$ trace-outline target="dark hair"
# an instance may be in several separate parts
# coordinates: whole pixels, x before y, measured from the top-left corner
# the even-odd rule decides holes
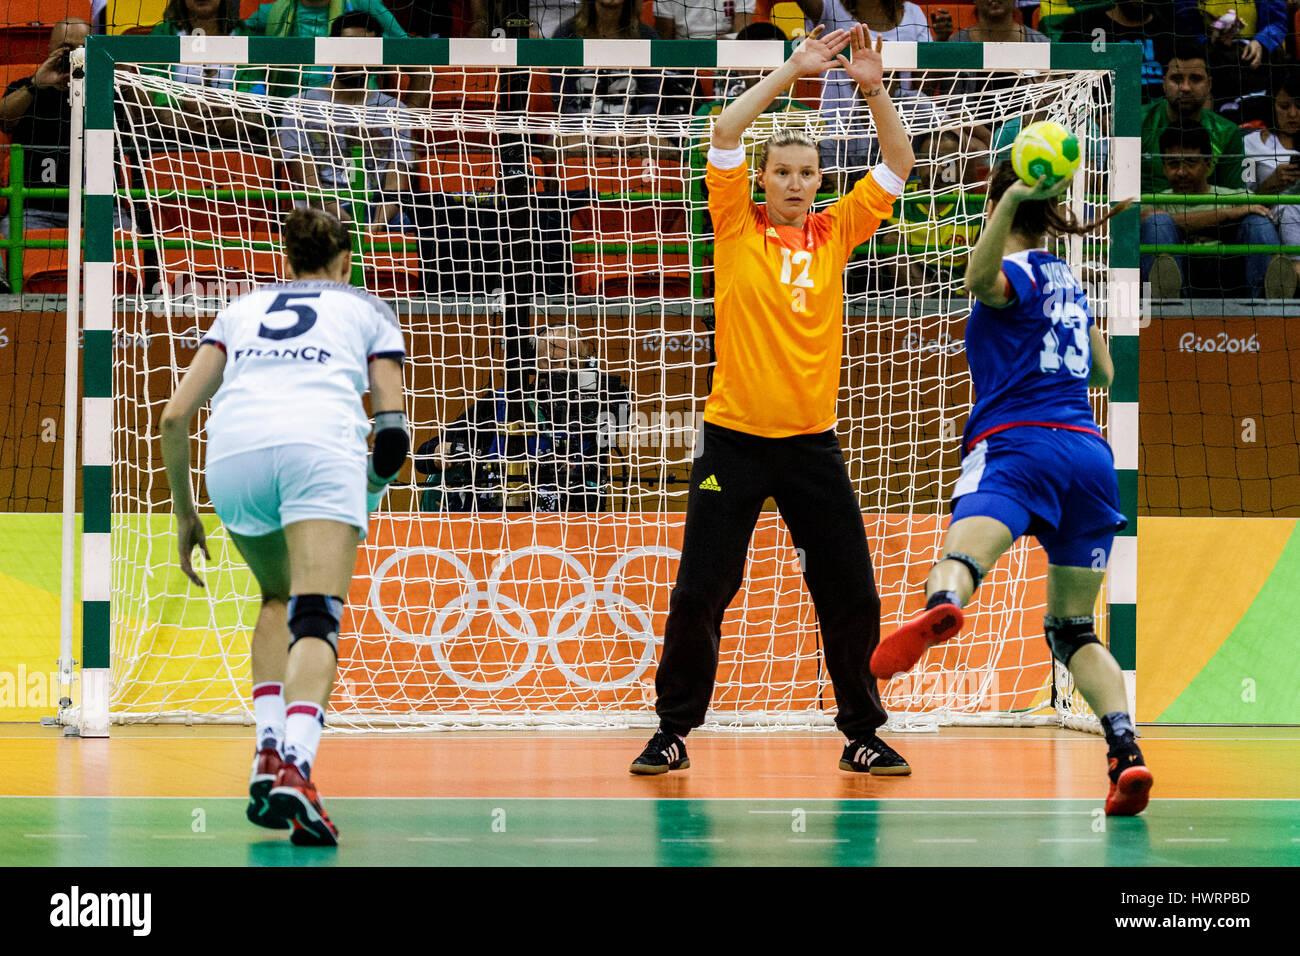
[[[623,6],[620,14],[618,32],[623,38],[639,39],[641,35],[640,28],[641,0],[623,0]],[[587,38],[596,27],[597,19],[595,8],[595,0],[583,0],[574,17],[575,35],[580,38]]]
[[[1202,125],[1198,123],[1186,125],[1171,125],[1160,135],[1159,148],[1161,153],[1169,153],[1175,150],[1181,151],[1194,150],[1207,156],[1213,156],[1213,150],[1208,130]]]
[[[785,33],[776,25],[768,22],[754,22],[741,29],[736,36],[736,40],[779,40],[784,41],[788,39]]]
[[[1012,231],[1034,238],[1045,234],[1082,236],[1098,228],[1114,215],[1126,208],[1127,204],[1119,205],[1109,210],[1099,218],[1081,224],[1069,209],[1060,205],[1059,196],[1048,199],[1023,201],[1018,205],[1012,224]],[[1011,160],[1002,160],[994,169],[988,187],[988,200],[998,202],[1010,186],[1019,180]]]
[[[343,29],[350,28],[363,28],[366,32],[379,36],[383,36],[383,27],[379,20],[371,14],[363,11],[349,11],[342,14],[332,22],[330,29],[330,37],[341,37]]]
[[[1281,92],[1285,92],[1294,99],[1300,99],[1300,69],[1293,64],[1288,65],[1275,71],[1271,86],[1274,97]]]
[[[168,0],[163,16],[163,20],[172,24],[176,29],[191,32],[193,28],[186,0]],[[223,0],[216,17],[220,23],[221,35],[230,35],[241,22],[239,12],[240,0]]]
[[[351,246],[347,228],[338,218],[323,210],[308,208],[299,208],[292,211],[285,221],[282,235],[285,254],[296,274],[316,272],[326,268],[342,252],[350,250]]]
[[[1208,58],[1203,40],[1185,37],[1176,40],[1173,54],[1170,60],[1200,60],[1205,63],[1208,70]],[[1164,64],[1167,69],[1168,63]]]

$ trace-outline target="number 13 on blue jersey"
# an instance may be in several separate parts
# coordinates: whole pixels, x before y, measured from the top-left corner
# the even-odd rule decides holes
[[[1050,316],[1053,325],[1042,338],[1043,348],[1040,353],[1040,371],[1044,373],[1056,373],[1063,365],[1074,378],[1087,378],[1090,368],[1089,320],[1086,311],[1076,303],[1062,303],[1052,302]]]

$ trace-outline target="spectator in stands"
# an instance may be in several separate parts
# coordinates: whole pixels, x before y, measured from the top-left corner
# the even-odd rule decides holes
[[[600,510],[609,481],[608,470],[613,423],[627,420],[625,389],[618,376],[602,375],[590,344],[575,325],[540,327],[535,337],[536,375],[525,403],[508,403],[503,390],[486,391],[476,396],[464,413],[434,437],[421,444],[414,454],[414,469],[427,476],[420,503],[422,511],[531,511],[590,512]],[[522,414],[524,421],[510,420]]]
[[[526,5],[530,22],[529,35],[533,38],[553,39],[560,25],[576,16],[582,4],[582,0],[485,0],[470,0],[470,37],[489,37],[494,29],[503,29],[503,24],[514,8],[522,8]]]
[[[401,38],[408,36],[380,0],[277,0],[259,7],[244,23],[241,33],[250,36],[285,37],[330,37],[333,24],[346,13],[365,13],[373,17],[380,26],[380,36]],[[307,66],[299,69],[272,71],[256,70],[242,71],[240,79],[250,85],[254,92],[268,92],[273,96],[292,97],[303,87],[321,87],[330,83],[331,71],[327,66]],[[427,98],[422,102],[408,97],[408,103],[415,108],[427,104]]]
[[[236,138],[235,120],[232,111],[209,99],[181,96],[172,98],[160,93],[153,96],[155,107],[172,109],[171,115],[165,120],[155,114],[152,120],[178,132],[188,130],[186,145],[201,147],[209,145],[219,148],[220,142]],[[233,34],[240,24],[238,0],[168,0],[163,20],[154,27],[151,35],[188,37],[193,35],[224,36]],[[163,73],[176,81],[204,88],[230,89],[235,85],[235,68],[228,64],[179,63],[167,68],[142,68]],[[246,126],[249,132],[262,129],[260,122]],[[217,142],[207,144],[209,137]]]
[[[1274,87],[1274,121],[1268,129],[1253,131],[1244,140],[1245,162],[1243,177],[1246,187],[1253,192],[1263,195],[1287,194],[1300,196],[1300,68],[1293,66],[1278,72]],[[1300,246],[1300,204],[1280,203],[1272,208],[1282,244]],[[1300,255],[1291,255],[1292,262],[1300,276]]]
[[[721,39],[734,37],[754,20],[755,0],[656,0],[654,6],[655,28],[663,39]]]
[[[900,204],[901,217],[892,217],[888,222],[891,237],[902,243],[924,247],[924,251],[910,251],[893,261],[896,292],[919,296],[939,295],[960,285],[957,269],[963,269],[982,224],[983,206],[970,201],[960,192],[975,179],[971,150],[962,148],[966,135],[964,130],[936,130],[920,137],[915,150],[917,162]]]
[[[1142,209],[1141,243],[1171,245],[1203,241],[1278,246],[1279,234],[1266,207],[1247,204],[1202,205],[1151,204]],[[1209,181],[1215,158],[1209,132],[1198,123],[1169,127],[1162,132],[1159,145],[1165,177],[1171,188],[1160,195],[1214,195],[1226,197],[1249,195],[1245,189],[1215,188]],[[1194,270],[1189,271],[1187,256],[1144,254],[1141,258],[1142,281],[1150,281],[1154,298],[1180,298],[1187,294],[1219,297],[1236,293],[1242,284],[1227,261],[1215,257],[1197,256]],[[1288,258],[1271,252],[1245,255],[1245,294],[1259,298],[1289,298],[1295,293],[1297,274]]]
[[[951,35],[951,42],[1050,42],[1044,34],[1016,20],[1013,0],[973,0],[976,16],[976,23]]]
[[[842,189],[847,189],[865,173],[875,154],[875,139],[869,135],[866,122],[867,110],[856,84],[842,69],[833,68],[824,75],[820,109],[830,125],[831,136],[823,140],[820,148],[823,173],[836,179]],[[915,4],[901,0],[796,0],[806,19],[808,33],[821,23],[827,33],[839,29],[850,29],[858,23],[866,24],[872,45],[879,34],[887,42],[898,41],[929,42],[932,38],[925,15]],[[908,102],[921,93],[912,82],[910,74],[904,74],[889,81],[889,94],[908,130],[917,130],[911,113],[918,104]]]
[[[1142,78],[1142,102],[1147,103],[1163,95],[1162,82],[1164,67],[1173,57],[1175,45],[1174,26],[1165,9],[1165,5],[1151,0],[1118,0],[1108,7],[1095,7],[1075,12],[1064,19],[1060,25],[1060,38],[1062,42],[1095,44],[1099,43],[1132,42],[1140,44],[1143,51]]]
[[[1242,187],[1243,135],[1236,124],[1209,109],[1212,86],[1203,49],[1199,45],[1184,41],[1179,43],[1174,57],[1167,66],[1163,80],[1164,99],[1151,102],[1143,109],[1142,130],[1142,148],[1146,160],[1143,165],[1142,192],[1155,192],[1167,189],[1169,184],[1165,176],[1159,148],[1162,135],[1170,126],[1199,124],[1207,130],[1212,149],[1211,185],[1223,188],[1238,189]]]
[[[552,90],[557,96],[560,112],[602,116],[621,116],[689,113],[693,109],[692,78],[666,75],[656,71],[598,70],[567,69],[561,74],[552,74]],[[641,0],[583,0],[576,16],[558,26],[554,39],[659,39],[658,33],[640,20]]]
[[[10,83],[0,103],[0,126],[15,144],[24,147],[24,186],[29,189],[69,188],[70,178],[70,153],[72,118],[68,92],[70,73],[69,55],[71,51],[84,45],[91,24],[80,18],[69,18],[54,24],[48,45],[49,55],[31,76]],[[27,197],[24,204],[23,229],[66,229],[68,222],[68,198]],[[0,216],[0,234],[8,236],[9,218]]]
[[[1049,42],[1048,36],[1015,20],[1012,0],[974,0],[976,23],[951,35],[951,42]],[[955,92],[965,95],[999,91],[1020,82],[1018,74],[981,72],[968,73],[965,78],[957,81],[952,87]]]
[[[279,140],[292,180],[314,197],[324,192],[351,194],[354,176],[353,149],[360,148],[365,192],[345,199],[329,197],[322,207],[346,222],[349,218],[383,227],[405,225],[401,196],[410,191],[408,170],[413,154],[410,132],[400,121],[408,112],[397,99],[381,91],[367,89],[367,68],[363,66],[336,66],[328,86],[309,88],[293,99],[279,132]],[[353,12],[338,17],[330,31],[332,36],[355,37],[378,36],[383,26],[369,13]],[[317,104],[354,108],[346,111],[327,109]],[[396,112],[399,122],[388,126],[392,112]]]
[[[1176,7],[1177,27],[1180,33],[1207,42],[1207,67],[1213,84],[1213,109],[1239,124],[1256,121],[1267,123],[1271,117],[1267,99],[1269,66],[1285,59],[1286,13],[1284,0],[1200,0],[1191,0]]]

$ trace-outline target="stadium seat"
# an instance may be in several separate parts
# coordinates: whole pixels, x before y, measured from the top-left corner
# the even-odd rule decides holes
[[[164,19],[168,0],[108,0],[104,10],[104,21],[107,27],[107,33],[111,35],[125,34],[141,26],[152,26]]]
[[[191,196],[181,199],[164,195],[173,191],[227,189],[272,190],[278,185],[271,159],[266,156],[240,152],[223,151],[219,152],[186,152],[153,154],[142,160],[140,172],[144,188],[153,194],[150,206],[156,210],[155,228],[163,233],[183,229],[187,231],[267,231],[273,222],[278,225],[279,200],[252,197],[242,198],[214,198]]]
[[[0,62],[12,69],[14,65],[21,65],[23,76],[30,75],[35,71],[35,67],[47,58],[51,27],[44,25],[17,25],[0,27]]]
[[[566,192],[591,191],[598,193],[657,192],[681,192],[684,188],[682,168],[679,164],[644,157],[639,158],[626,155],[610,156],[579,156],[565,156],[560,172],[562,187]]]
[[[66,294],[68,281],[68,248],[24,248],[23,253],[23,293],[28,294]],[[118,253],[116,293],[133,294],[141,280],[143,269],[135,247],[127,244]],[[23,238],[28,241],[66,241],[68,237],[67,229],[26,230]],[[130,233],[118,229],[114,234],[115,241],[129,239]]]
[[[67,17],[79,17],[90,22],[92,10],[91,0],[9,0],[4,21],[14,25],[31,25],[36,24],[51,25]],[[46,34],[48,39],[48,28]]]
[[[691,293],[691,273],[689,259],[683,254],[671,254],[611,252],[602,249],[594,252],[574,252],[574,281],[576,294],[582,296],[602,295],[606,297],[669,298],[689,297]]]
[[[163,248],[159,250],[159,264],[168,287],[174,288],[192,278],[202,283],[210,280],[232,282],[263,282],[276,281],[280,278],[281,260],[278,237],[267,232],[227,233],[195,232],[187,237],[190,241],[182,248]],[[271,244],[265,248],[252,248],[252,243]]]
[[[417,190],[436,193],[461,193],[490,192],[495,190],[500,176],[499,158],[496,154],[457,151],[442,153],[432,153],[417,164],[416,176]]]
[[[376,295],[408,295],[421,289],[421,260],[415,245],[415,237],[400,233],[366,235],[362,240],[364,248],[361,255],[365,288]],[[399,246],[403,243],[410,243],[413,248],[406,250],[399,248],[388,248],[389,244]]]
[[[494,68],[478,69],[472,68],[435,69],[431,93],[430,104],[432,109],[493,110],[497,107],[498,71]]]
[[[686,241],[687,227],[685,208],[680,206],[675,207],[659,204],[628,203],[620,201],[602,203],[598,202],[582,207],[573,213],[571,225],[574,242],[596,241],[596,237],[605,242],[638,242],[657,241],[662,237],[669,237],[668,241]]]

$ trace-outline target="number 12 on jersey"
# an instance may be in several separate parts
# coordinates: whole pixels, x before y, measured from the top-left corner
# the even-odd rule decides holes
[[[814,288],[815,284],[809,274],[812,260],[812,253],[805,250],[793,251],[788,248],[781,247],[782,260],[781,284],[794,286],[791,305],[792,311],[803,313],[807,310],[805,290]],[[802,267],[798,277],[794,276],[794,268]]]

